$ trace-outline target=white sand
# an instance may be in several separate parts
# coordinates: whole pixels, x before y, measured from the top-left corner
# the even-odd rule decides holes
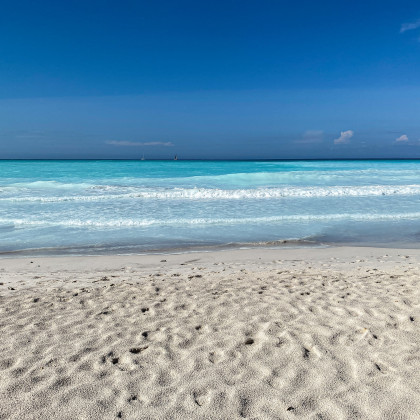
[[[245,250],[181,255],[2,259],[0,265],[0,419],[265,419],[420,419],[420,251],[364,248],[330,248],[290,250]]]

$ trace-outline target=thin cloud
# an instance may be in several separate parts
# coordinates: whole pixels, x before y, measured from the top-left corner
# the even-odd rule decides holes
[[[339,138],[334,139],[334,144],[344,144],[349,143],[354,134],[354,131],[350,130],[346,130],[348,131],[342,131]]]
[[[321,130],[308,130],[303,133],[303,134],[302,138],[295,141],[297,143],[318,143],[322,142],[324,134],[325,133]]]
[[[400,33],[403,33],[407,31],[416,29],[420,27],[420,19],[415,22],[410,23],[406,23],[402,24],[401,28],[400,29]]]
[[[404,134],[397,138],[396,138],[393,144],[396,147],[414,147],[418,148],[420,145],[420,139],[418,139],[410,140],[406,134]]]
[[[37,133],[30,133],[26,134],[18,134],[14,137],[17,139],[28,139],[37,138],[41,138],[45,137],[45,134]]]
[[[17,139],[31,139],[44,138],[48,136],[48,135],[55,134],[55,132],[48,131],[48,132],[44,131],[20,130],[10,130],[6,131],[1,131],[0,133],[0,137],[12,138]]]
[[[405,134],[402,135],[395,139],[396,142],[407,142],[409,140],[407,135]]]
[[[113,146],[124,147],[139,147],[156,146],[171,147],[175,145],[171,142],[142,142],[122,141],[106,141],[105,143]]]

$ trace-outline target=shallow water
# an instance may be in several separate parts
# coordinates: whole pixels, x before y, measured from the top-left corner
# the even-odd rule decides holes
[[[285,240],[306,243],[349,243],[417,246],[420,238],[420,161],[414,160],[364,161],[0,161],[0,253],[25,251],[30,254],[84,254],[142,252],[227,245],[278,244]]]

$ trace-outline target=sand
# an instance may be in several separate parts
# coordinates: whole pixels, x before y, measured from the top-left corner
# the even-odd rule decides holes
[[[321,249],[262,249],[171,255],[1,259],[0,267],[0,419],[7,419],[323,419],[420,419],[420,250],[336,247]]]

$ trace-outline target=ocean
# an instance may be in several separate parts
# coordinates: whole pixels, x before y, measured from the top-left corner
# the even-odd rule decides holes
[[[226,247],[283,246],[364,245],[403,247],[418,247],[420,240],[420,160],[215,161],[57,160],[2,160],[0,164],[0,255],[86,255],[165,252]]]

